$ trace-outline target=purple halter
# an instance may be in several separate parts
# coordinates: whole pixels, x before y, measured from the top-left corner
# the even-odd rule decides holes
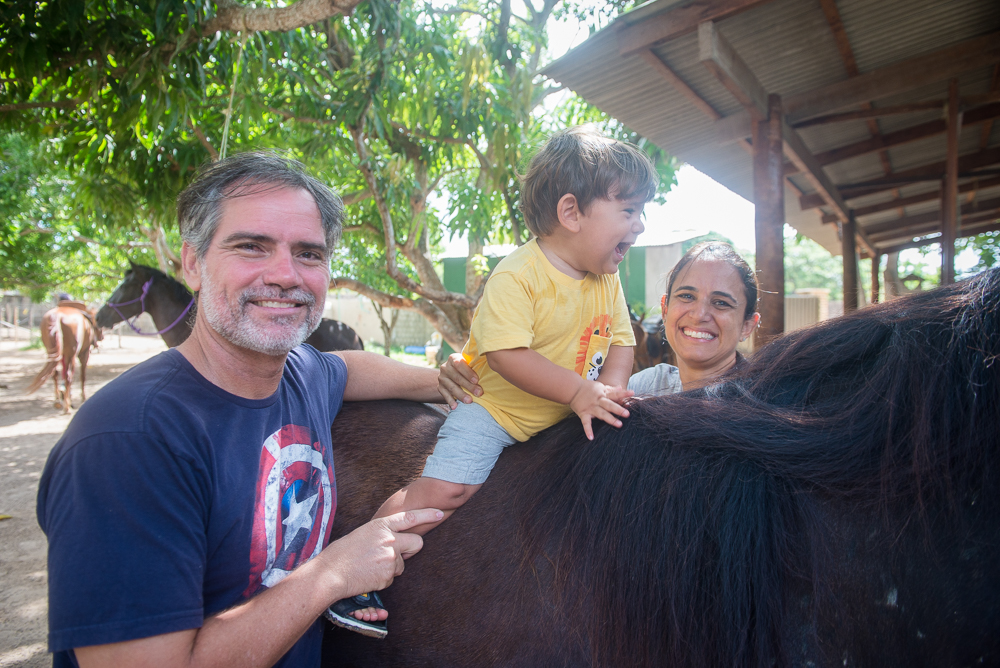
[[[189,311],[196,301],[193,297],[189,303],[175,321],[163,329],[152,333],[146,333],[137,328],[133,321],[139,317],[146,309],[144,301],[151,286],[154,279],[150,278],[143,285],[140,297],[126,302],[117,303],[107,302],[106,305],[112,308],[135,333],[142,336],[155,336],[160,335],[169,331],[181,321]],[[140,312],[130,320],[121,313],[118,308],[120,306],[126,306],[138,302],[139,302],[141,307]]]

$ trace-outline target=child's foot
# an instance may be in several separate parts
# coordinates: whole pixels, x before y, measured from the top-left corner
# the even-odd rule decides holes
[[[371,637],[381,639],[387,635],[387,628],[385,620],[388,615],[386,610],[376,592],[371,592],[338,601],[329,608],[324,614],[333,624],[362,634]]]

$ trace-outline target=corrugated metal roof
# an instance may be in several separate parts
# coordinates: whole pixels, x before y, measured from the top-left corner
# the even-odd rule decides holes
[[[620,57],[616,31],[624,25],[634,25],[684,4],[684,0],[657,0],[627,14],[545,69],[545,73],[657,144],[744,197],[752,200],[752,159],[738,143],[718,145],[713,122],[638,56]],[[773,0],[717,22],[718,31],[729,41],[766,90],[787,98],[848,79],[847,70],[819,0]],[[837,0],[837,6],[858,67],[862,74],[1000,30],[1000,3],[995,0]],[[654,46],[653,52],[723,117],[741,112],[741,106],[698,59],[698,35],[691,33]],[[868,140],[872,136],[865,119],[800,128],[799,135],[814,154]],[[786,187],[786,217],[789,223],[836,254],[841,250],[835,226],[820,222],[825,207],[800,210],[797,193]],[[890,147],[887,154],[894,173],[945,160],[945,134]],[[882,178],[886,175],[878,152],[873,152],[827,165],[824,170],[835,184],[842,185]],[[934,81],[910,91],[872,101],[875,107],[883,107],[947,98],[947,81]],[[879,117],[876,124],[883,135],[942,118],[940,110]],[[994,68],[983,67],[963,73],[958,79],[962,96],[988,93]],[[960,139],[960,156],[981,150],[981,124],[965,128]],[[900,197],[936,190],[937,184],[924,182],[898,185]],[[859,217],[860,226],[894,220],[900,215],[896,209]],[[890,190],[849,201],[855,208],[893,199]],[[905,216],[935,211],[939,204],[931,201],[905,207]],[[797,174],[788,179],[808,195],[813,190],[803,175]],[[1000,146],[1000,118],[989,135],[986,147]],[[991,188],[978,197],[996,197]]]

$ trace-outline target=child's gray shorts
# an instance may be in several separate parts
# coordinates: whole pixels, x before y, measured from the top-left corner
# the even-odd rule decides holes
[[[434,451],[426,461],[422,476],[469,485],[482,484],[488,477],[497,459],[504,448],[516,442],[496,421],[485,408],[475,403],[469,404],[459,403],[457,408],[451,411],[438,433],[438,438]]]

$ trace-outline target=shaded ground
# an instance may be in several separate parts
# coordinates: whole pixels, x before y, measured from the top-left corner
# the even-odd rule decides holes
[[[51,380],[32,396],[24,396],[24,390],[45,362],[43,349],[21,350],[26,344],[0,340],[0,515],[12,516],[0,522],[0,668],[19,667],[39,668],[51,665],[46,643],[47,625],[47,607],[46,540],[35,519],[35,500],[38,482],[48,454],[72,418],[53,407],[53,391]],[[120,337],[112,335],[101,344],[101,349],[90,357],[86,390],[90,395],[125,370],[166,348],[159,338]],[[80,391],[78,378],[73,387],[74,403],[79,405]]]

